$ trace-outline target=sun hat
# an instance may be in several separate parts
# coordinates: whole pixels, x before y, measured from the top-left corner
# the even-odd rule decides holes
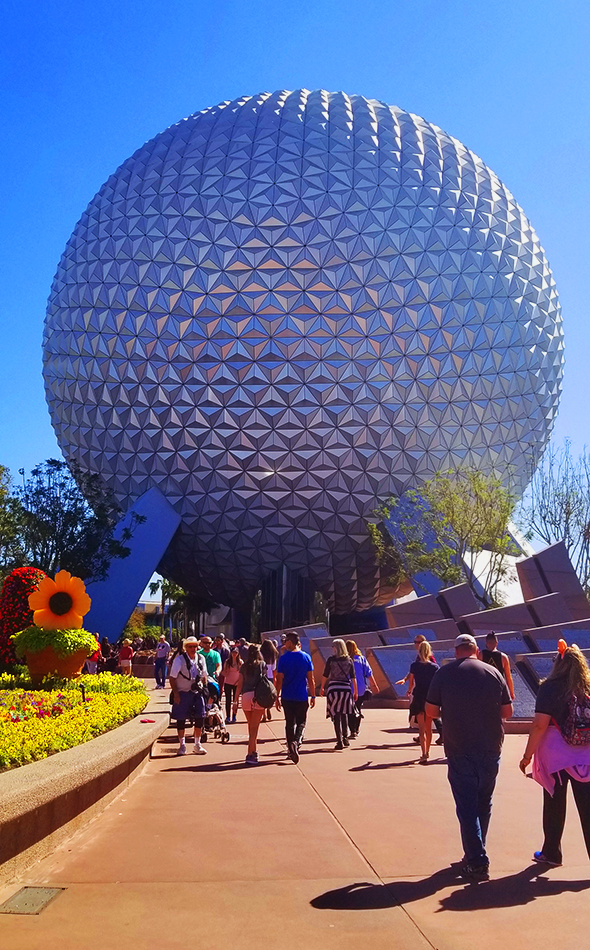
[[[477,643],[474,637],[469,634],[461,634],[455,639],[454,644],[455,648],[463,646],[468,646],[477,647]]]
[[[198,646],[199,642],[197,638],[193,636],[190,636],[184,640],[184,648],[188,645],[193,645]]]

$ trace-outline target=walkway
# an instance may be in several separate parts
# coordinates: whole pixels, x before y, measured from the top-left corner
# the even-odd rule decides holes
[[[0,947],[15,950],[188,950],[292,950],[429,950],[521,950],[577,950],[585,944],[590,873],[576,814],[571,812],[564,843],[567,866],[542,874],[527,859],[540,844],[541,791],[516,770],[525,737],[507,736],[490,835],[493,880],[487,884],[465,885],[448,865],[462,854],[443,762],[435,745],[430,765],[418,766],[415,746],[405,729],[407,713],[390,710],[368,710],[361,739],[347,752],[336,754],[321,699],[311,718],[299,767],[285,759],[281,719],[262,727],[261,766],[243,768],[245,723],[235,725],[230,745],[208,742],[208,756],[176,758],[173,732],[163,735],[144,774],[88,828],[30,871],[23,883],[67,888],[38,917],[0,916]],[[19,888],[14,885],[0,891],[2,902]]]

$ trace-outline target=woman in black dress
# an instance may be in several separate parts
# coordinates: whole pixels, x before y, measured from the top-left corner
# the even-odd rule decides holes
[[[409,677],[408,694],[412,693],[410,708],[410,717],[415,717],[418,726],[421,751],[420,764],[427,764],[432,737],[432,720],[425,713],[425,703],[431,681],[438,669],[438,665],[433,660],[431,647],[429,642],[425,640],[419,644],[417,660],[411,664]]]

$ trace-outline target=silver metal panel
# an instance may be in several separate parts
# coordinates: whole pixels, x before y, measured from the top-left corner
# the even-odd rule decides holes
[[[67,244],[51,291],[44,337],[44,373],[52,423],[65,456],[102,475],[125,507],[155,484],[182,515],[182,525],[162,567],[182,585],[236,607],[248,605],[263,576],[283,563],[313,580],[335,611],[343,613],[390,599],[381,583],[364,522],[380,498],[418,484],[436,471],[467,463],[526,484],[532,458],[548,440],[558,406],[563,355],[560,309],[551,272],[535,232],[508,190],[477,156],[434,125],[401,109],[359,96],[298,89],[242,98],[192,115],[146,143],[110,177],[90,203]]]
[[[56,897],[66,888],[25,886],[12,896],[0,905],[0,914],[37,915]]]

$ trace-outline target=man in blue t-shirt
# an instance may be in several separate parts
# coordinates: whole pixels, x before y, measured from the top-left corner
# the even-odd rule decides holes
[[[289,756],[293,762],[299,763],[299,749],[304,731],[309,703],[313,707],[315,703],[315,683],[311,656],[302,651],[299,636],[295,633],[287,633],[284,646],[285,651],[279,658],[276,671],[277,709],[283,707],[285,716],[286,736]]]

